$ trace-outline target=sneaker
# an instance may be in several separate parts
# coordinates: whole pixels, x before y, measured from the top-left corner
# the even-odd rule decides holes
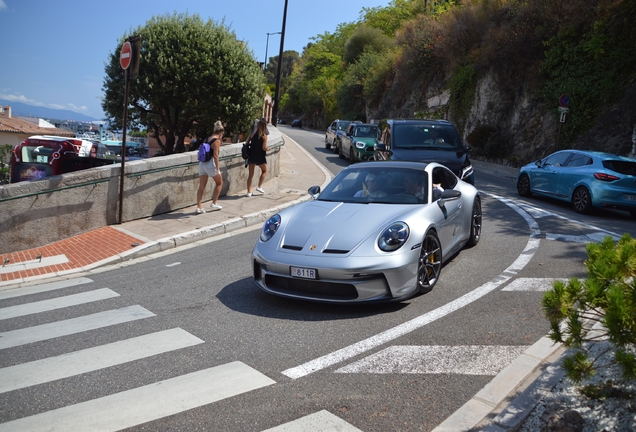
[[[265,194],[265,192],[262,188],[258,187],[256,187],[256,191],[260,192],[261,194]]]
[[[222,206],[221,205],[212,203],[210,207],[213,211],[217,210],[221,210],[222,208]]]
[[[246,193],[248,194],[245,196],[250,197],[254,194],[252,192],[248,192],[250,193]]]
[[[196,209],[195,213],[198,214],[202,214],[206,213],[204,209],[200,208],[196,208]]]

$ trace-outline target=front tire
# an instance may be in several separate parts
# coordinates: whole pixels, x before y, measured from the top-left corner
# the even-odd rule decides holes
[[[438,238],[435,232],[428,232],[425,237],[421,247],[418,263],[417,280],[417,285],[419,293],[426,293],[432,290],[439,278],[441,272],[442,256],[441,246]]]
[[[480,197],[479,199],[478,195],[473,203],[473,208],[471,218],[470,236],[467,245],[470,247],[476,246],[480,239],[482,228],[482,215]]]
[[[342,144],[341,141],[338,147],[338,152],[339,158],[344,159],[345,159],[345,156],[342,149]]]
[[[576,212],[583,214],[588,214],[592,212],[592,207],[591,196],[586,187],[580,186],[574,192],[572,198],[572,204]]]
[[[327,135],[325,135],[325,147],[326,149],[330,149],[331,148],[331,144],[329,143]]]
[[[522,174],[519,178],[517,182],[517,190],[520,196],[525,197],[529,197],[532,195],[531,188],[530,180],[528,175],[526,174]]]
[[[355,153],[353,148],[350,148],[349,157],[349,161],[352,165],[353,164],[356,162]]]

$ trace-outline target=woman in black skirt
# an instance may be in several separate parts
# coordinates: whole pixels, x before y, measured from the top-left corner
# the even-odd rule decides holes
[[[256,191],[262,194],[265,193],[262,187],[267,171],[266,153],[269,149],[267,146],[268,137],[267,130],[267,124],[265,120],[261,119],[258,123],[257,130],[253,135],[250,142],[250,151],[248,161],[248,170],[249,170],[247,182],[247,196],[252,196],[251,188],[254,175],[255,167],[258,165],[261,171]]]

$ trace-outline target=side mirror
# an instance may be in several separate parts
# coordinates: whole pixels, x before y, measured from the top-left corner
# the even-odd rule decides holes
[[[321,189],[320,191],[320,186],[313,186],[308,189],[308,193],[312,196],[313,199],[315,199],[319,196]]]
[[[456,190],[451,189],[447,189],[442,192],[441,196],[438,200],[437,202],[439,206],[443,208],[446,202],[457,200],[461,197],[461,192]]]
[[[537,167],[541,167],[541,160],[537,160],[535,163]]]

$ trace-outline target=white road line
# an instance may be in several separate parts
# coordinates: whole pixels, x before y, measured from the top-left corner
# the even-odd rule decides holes
[[[84,277],[48,283],[33,286],[16,288],[3,291],[0,291],[0,300],[33,294],[55,290],[79,285],[93,282],[92,280]]]
[[[0,393],[6,392],[86,373],[167,352],[203,343],[202,340],[179,328],[176,328],[133,338],[66,354],[0,369]]]
[[[282,372],[285,375],[293,379],[297,379],[336,364],[387,343],[424,326],[457,310],[458,310],[491,292],[509,280],[527,265],[535,253],[539,245],[539,239],[540,231],[538,225],[530,215],[510,200],[492,195],[503,202],[514,210],[525,219],[531,229],[531,234],[527,244],[520,256],[499,276],[459,298],[441,307],[383,332],[341,349]]]
[[[545,235],[546,240],[553,240],[560,241],[581,243],[585,243],[585,244],[594,242],[597,243],[602,241],[605,237],[610,236],[614,241],[618,241],[620,238],[619,236],[611,235],[607,233],[594,232],[589,234],[576,236],[574,235],[547,233]]]
[[[153,313],[138,305],[134,305],[115,310],[107,311],[42,325],[0,333],[0,349],[4,349],[21,345],[78,333],[136,320],[156,316]]]
[[[303,417],[276,427],[268,429],[262,432],[362,432],[361,430],[353,426],[347,422],[325,410],[320,411]]]
[[[205,405],[263,387],[275,384],[273,380],[239,361],[195,372],[115,394],[1,424],[0,431],[6,432],[39,431],[118,431]]]
[[[356,362],[336,370],[336,373],[366,373],[387,374],[391,373],[426,374],[496,375],[526,350],[529,346],[392,346]]]
[[[0,309],[0,320],[7,319],[54,310],[87,303],[111,298],[120,296],[119,294],[107,288],[95,290],[56,298],[30,303],[3,308]]]
[[[48,257],[44,257],[41,259],[31,260],[17,263],[9,264],[0,267],[0,274],[4,274],[36,268],[66,263],[70,260],[65,256],[67,255],[60,255]]]
[[[549,291],[552,287],[554,281],[560,280],[567,284],[569,279],[565,278],[519,278],[514,280],[508,285],[501,290],[504,291],[536,291],[540,292]]]

